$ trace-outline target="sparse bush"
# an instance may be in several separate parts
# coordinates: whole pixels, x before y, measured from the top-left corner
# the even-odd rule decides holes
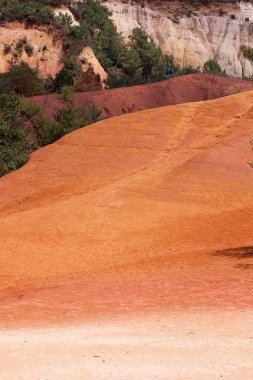
[[[16,42],[15,49],[18,55],[20,56],[22,54],[23,50],[23,44],[22,40],[20,40]]]
[[[62,92],[59,96],[59,100],[63,102],[65,106],[63,109],[58,110],[54,117],[57,123],[57,127],[54,131],[54,127],[49,129],[48,128],[48,133],[49,139],[51,135],[52,142],[66,134],[70,132],[95,122],[98,121],[101,113],[95,106],[84,108],[79,107],[74,104],[73,93],[73,88],[65,86],[62,90]]]
[[[219,76],[226,77],[227,75],[225,71],[221,69],[220,65],[215,61],[210,59],[204,65],[203,73],[211,74]]]
[[[67,33],[69,33],[70,30],[72,25],[72,19],[70,15],[66,13],[67,14],[65,14],[61,12],[59,14],[55,19],[59,26],[63,28],[63,30]]]
[[[31,57],[33,55],[34,49],[31,44],[29,44],[27,43],[24,48],[26,53],[28,56],[29,57]]]
[[[3,53],[5,55],[9,54],[11,51],[11,45],[7,44],[4,44]]]
[[[240,48],[240,50],[243,55],[243,57],[251,61],[253,61],[253,48],[249,47],[245,45],[241,45]]]

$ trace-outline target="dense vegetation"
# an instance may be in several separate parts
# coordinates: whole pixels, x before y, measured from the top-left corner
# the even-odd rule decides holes
[[[25,21],[29,23],[46,24],[52,23],[54,19],[53,9],[47,5],[43,5],[38,2],[34,1],[12,0],[0,0],[0,11],[1,9],[0,20],[1,22],[6,21],[20,20]]]
[[[42,107],[32,101],[20,97],[14,92],[0,95],[0,176],[1,176],[21,167],[27,160],[30,153],[38,148],[51,143],[68,133],[98,120],[100,116],[100,112],[95,107],[85,108],[80,108],[74,105],[72,93],[69,88],[65,88],[60,96],[62,101],[65,105],[65,107],[57,111],[52,121],[44,117]]]
[[[63,0],[0,0],[0,22],[7,21],[13,21],[17,20],[24,21],[28,23],[45,24],[50,24],[54,22],[54,15],[53,11],[52,6],[67,5],[69,1]]]

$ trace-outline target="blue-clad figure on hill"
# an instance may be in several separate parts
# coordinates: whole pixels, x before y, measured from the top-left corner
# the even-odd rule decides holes
[[[167,79],[171,78],[173,76],[173,72],[172,69],[168,68],[167,67],[166,73]]]

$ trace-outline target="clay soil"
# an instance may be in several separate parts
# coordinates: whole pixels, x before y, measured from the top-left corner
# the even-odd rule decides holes
[[[216,77],[212,75],[196,74],[178,77],[162,82],[138,86],[100,91],[76,93],[75,98],[76,104],[82,107],[94,105],[102,112],[101,117],[106,118],[142,110],[183,103],[214,99],[244,91],[253,90],[253,81],[243,81],[235,79]],[[43,106],[47,115],[51,116],[55,113],[57,108],[61,108],[63,104],[53,95],[47,96],[37,96],[32,98],[37,102]]]
[[[252,327],[253,247],[253,170],[248,163],[253,157],[249,141],[253,136],[253,92],[245,92],[218,100],[159,108],[112,118],[76,131],[53,144],[33,153],[29,161],[23,168],[2,178],[0,182],[1,212],[0,285],[1,363],[0,375],[7,380],[15,378],[36,380],[43,379],[149,379],[251,379],[253,371]]]

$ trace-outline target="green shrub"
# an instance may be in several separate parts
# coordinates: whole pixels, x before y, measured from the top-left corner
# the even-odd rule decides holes
[[[18,116],[18,109],[20,104],[20,100],[18,96],[14,93],[10,92],[9,94],[5,94],[0,96],[0,176],[4,175],[11,171],[16,169],[23,165],[28,159],[28,154],[32,151],[32,146],[27,137],[26,130],[22,126],[22,122]]]
[[[249,47],[245,45],[241,45],[240,50],[242,53],[244,57],[245,58],[251,61],[253,61],[253,48]]]
[[[166,70],[168,66],[168,57],[162,53],[161,49],[155,44],[153,40],[149,38],[147,34],[140,28],[135,28],[132,33],[130,37],[130,48],[134,50],[139,57],[139,59],[141,62],[142,74],[144,81],[152,81],[150,82],[166,79]]]
[[[29,56],[27,57],[31,57],[33,55],[34,49],[31,44],[26,44],[24,48],[26,52],[26,54]]]
[[[45,24],[51,24],[54,20],[54,14],[52,8],[39,2],[31,0],[0,0],[0,22],[7,21],[19,20],[24,21],[28,23]]]
[[[56,18],[55,16],[56,24],[57,22],[59,26],[63,28],[63,30],[68,34],[72,26],[72,19],[70,15],[66,13],[67,14],[60,12],[58,16]]]
[[[73,97],[73,91],[71,87],[65,86],[62,90],[62,94],[58,96],[60,101],[61,100],[65,106],[64,108],[58,110],[54,117],[57,124],[57,127],[52,126],[48,131],[48,135],[50,135],[52,140],[51,142],[68,133],[92,123],[98,121],[101,113],[95,106],[91,106],[86,108],[82,108],[75,105]]]
[[[44,94],[45,92],[44,84],[42,78],[41,79],[37,69],[32,69],[26,62],[22,62],[19,64],[13,65],[8,73],[6,73],[7,78],[8,85],[9,83],[10,88],[18,94],[25,96],[31,96],[35,95]]]
[[[23,44],[22,40],[20,40],[16,42],[15,49],[18,55],[20,56],[22,54],[23,50]]]
[[[27,139],[25,134],[23,131],[16,128],[12,125],[0,118],[0,176],[1,176],[19,168],[28,160],[28,156],[31,151],[31,145]]]
[[[100,116],[100,112],[93,106],[85,108],[77,107],[74,103],[72,89],[65,87],[59,99],[64,103],[64,108],[57,111],[54,120],[49,120],[43,116],[43,108],[39,105],[27,99],[21,98],[13,92],[6,94],[0,95],[0,176],[8,173],[22,166],[28,159],[29,153],[40,147],[51,143],[66,134],[74,130],[97,121]]]
[[[7,44],[4,44],[3,54],[6,55],[10,53],[11,51],[11,45]]]
[[[204,65],[204,67],[203,72],[205,73],[212,74],[220,76],[226,77],[227,75],[225,71],[221,69],[220,65],[215,61],[210,59]]]

